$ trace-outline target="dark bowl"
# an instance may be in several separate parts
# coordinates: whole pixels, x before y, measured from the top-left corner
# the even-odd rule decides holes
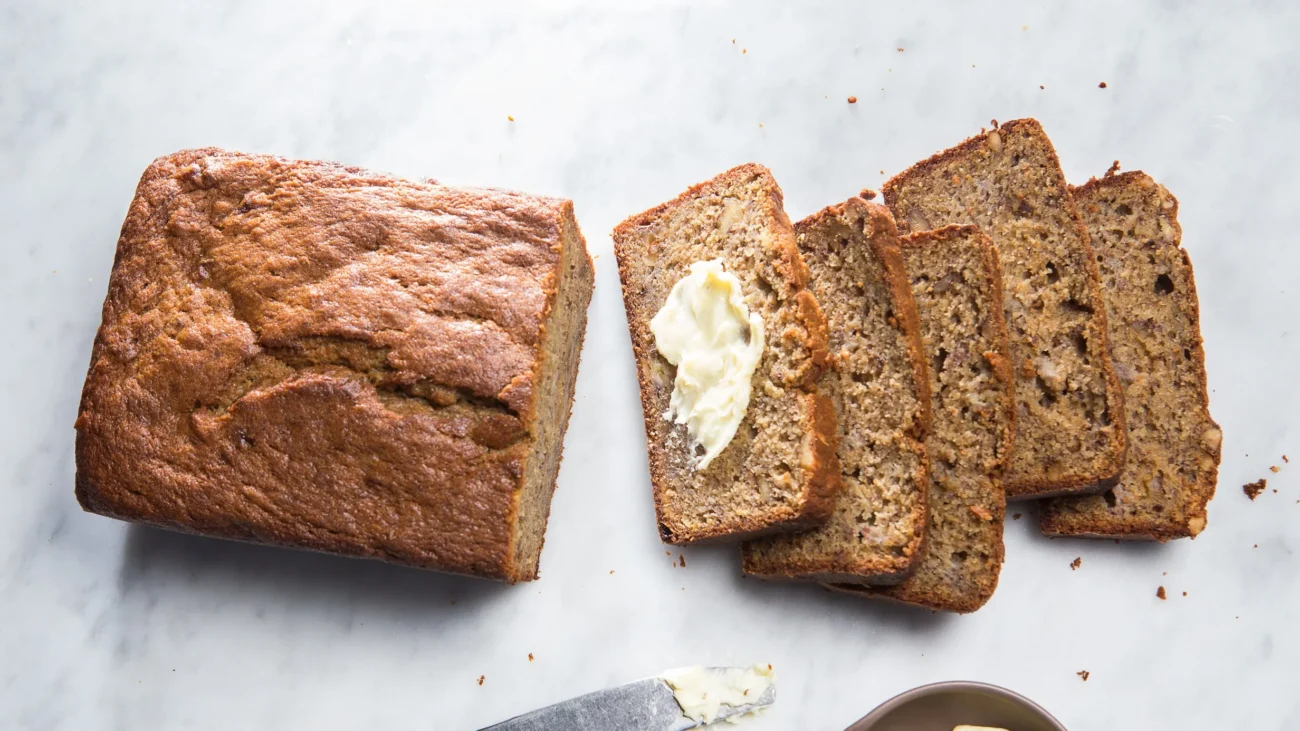
[[[961,724],[1002,728],[1012,731],[1066,731],[1065,727],[1045,710],[1030,700],[1007,689],[982,683],[963,681],[949,681],[919,687],[895,696],[852,725],[847,731],[949,731]]]

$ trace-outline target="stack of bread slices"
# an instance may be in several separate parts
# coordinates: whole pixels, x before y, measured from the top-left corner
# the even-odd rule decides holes
[[[613,233],[641,392],[655,506],[662,540],[676,544],[723,540],[743,541],[743,571],[759,578],[819,581],[841,591],[955,612],[974,612],[993,595],[1004,556],[1003,524],[1007,500],[1042,500],[1040,528],[1051,535],[1165,540],[1199,534],[1215,487],[1222,435],[1209,413],[1196,292],[1172,194],[1141,172],[1108,173],[1077,188],[1067,185],[1053,146],[1035,119],[999,125],[911,167],[886,183],[881,205],[869,191],[792,224],[784,212],[780,189],[767,169],[753,164],[737,167],[619,225]],[[660,352],[669,308],[675,323],[692,322],[693,355]],[[760,337],[761,353],[752,363],[734,354],[754,344]],[[753,371],[727,372],[745,362]]]

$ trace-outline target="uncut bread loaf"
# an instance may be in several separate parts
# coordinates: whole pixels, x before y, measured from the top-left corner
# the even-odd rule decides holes
[[[921,552],[926,523],[927,462],[923,442],[929,422],[930,396],[915,307],[899,249],[896,227],[886,207],[855,198],[817,213],[796,224],[799,246],[811,270],[814,291],[826,311],[830,329],[830,368],[819,383],[835,403],[838,417],[839,459],[845,487],[828,522],[815,530],[746,542],[743,553],[744,572],[765,578],[800,578],[827,581],[899,581],[912,570]]]
[[[930,467],[929,522],[925,545],[915,572],[898,585],[874,588],[838,584],[834,588],[946,611],[971,612],[982,606],[995,591],[1004,555],[1003,524],[1006,502],[1000,476],[1013,442],[1014,396],[1007,331],[1002,309],[1002,276],[992,241],[974,226],[967,225],[911,234],[900,241],[918,312],[922,342],[928,362],[933,419],[925,445]]]
[[[976,224],[990,236],[998,250],[1002,266],[1004,305],[1011,343],[1017,395],[1016,440],[1004,480],[1008,499],[1099,491],[1113,484],[1123,466],[1126,445],[1122,391],[1108,356],[1105,310],[1101,297],[1096,262],[1051,143],[1035,119],[1016,120],[972,138],[897,175],[884,186],[884,198],[903,228],[915,232],[952,224]]]
[[[1124,384],[1129,442],[1128,462],[1117,484],[1102,495],[1045,501],[1040,517],[1042,530],[1049,534],[1166,540],[1197,535],[1206,527],[1206,508],[1215,491],[1223,432],[1209,415],[1198,301],[1191,261],[1181,242],[1177,199],[1145,174],[1135,171],[1093,180],[1072,190],[1094,242],[1111,331],[1110,350],[1119,379]]]
[[[210,149],[185,150],[156,160],[143,174],[123,226],[76,423],[76,495],[87,511],[190,533],[329,552],[513,582],[535,578],[571,404],[594,272],[569,201],[494,190],[464,189],[399,179],[351,167]]]
[[[814,525],[826,519],[841,484],[835,460],[835,421],[833,407],[815,384],[826,363],[826,319],[808,286],[808,270],[796,246],[793,229],[783,209],[782,193],[768,169],[747,163],[693,187],[674,200],[627,219],[612,231],[640,388],[654,501],[661,538],[672,545],[727,538],[734,539]],[[752,377],[750,402],[735,436],[705,469],[695,469],[688,429],[666,418],[677,371],[658,350],[649,323],[693,263],[721,259],[726,272],[739,279],[746,307],[762,316],[766,333],[762,357]]]

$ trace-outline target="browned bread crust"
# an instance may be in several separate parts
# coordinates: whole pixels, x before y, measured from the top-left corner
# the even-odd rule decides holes
[[[1003,523],[1006,501],[1000,477],[1014,437],[1014,389],[1007,331],[1002,309],[1002,275],[993,243],[976,226],[954,226],[905,236],[900,243],[920,318],[922,341],[928,358],[933,420],[925,446],[931,467],[928,505],[930,516],[926,543],[917,568],[910,577],[895,586],[877,587],[834,585],[834,589],[946,611],[971,612],[982,606],[995,591],[1004,556]]]
[[[816,390],[816,381],[826,365],[827,321],[808,286],[808,270],[796,246],[780,188],[766,167],[747,163],[688,189],[675,199],[625,220],[612,231],[640,389],[651,479],[660,535],[666,543],[681,544],[723,539],[736,540],[757,535],[812,526],[827,519],[841,485],[835,454],[835,416],[830,402]],[[749,409],[734,439],[706,470],[696,471],[689,464],[689,442],[685,427],[664,419],[673,386],[673,366],[658,353],[648,324],[692,263],[720,257],[727,271],[740,278],[748,305],[763,315],[768,344],[755,374]]]
[[[1045,501],[1039,521],[1047,534],[1159,540],[1196,536],[1206,525],[1208,503],[1215,493],[1223,432],[1210,416],[1197,293],[1191,261],[1181,242],[1177,200],[1141,170],[1095,179],[1071,190],[1093,238],[1102,276],[1102,289],[1112,330],[1110,349],[1119,378],[1124,385],[1130,446],[1128,462],[1117,484],[1103,495]]]
[[[191,533],[385,560],[425,568],[514,581],[534,579],[569,410],[594,273],[569,201],[501,191],[461,189],[399,179],[351,167],[206,148],[160,157],[144,173],[123,226],[76,423],[76,497],[88,511]]]
[[[885,207],[856,198],[823,210],[796,224],[799,246],[811,270],[814,291],[827,313],[830,326],[831,370],[821,377],[820,387],[835,402],[839,420],[839,460],[845,486],[835,510],[824,526],[799,534],[773,536],[744,544],[744,572],[766,578],[893,582],[903,579],[913,568],[925,541],[927,465],[923,441],[930,424],[930,394],[915,305],[901,256],[895,223]]]
[[[1004,275],[1004,302],[1011,343],[1017,395],[1017,441],[1004,479],[1008,500],[1099,491],[1113,484],[1123,467],[1126,444],[1122,391],[1108,357],[1105,311],[1099,288],[1097,267],[1086,231],[1070,196],[1055,151],[1037,121],[1023,118],[977,135],[904,171],[884,185],[884,198],[904,230],[919,231],[950,224],[977,224],[992,238],[1000,256]]]

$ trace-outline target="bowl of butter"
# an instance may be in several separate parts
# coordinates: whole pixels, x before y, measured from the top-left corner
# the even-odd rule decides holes
[[[849,727],[846,731],[1066,731],[1065,727],[1044,709],[1028,699],[1007,689],[983,683],[964,681],[950,681],[919,687],[895,696]]]

